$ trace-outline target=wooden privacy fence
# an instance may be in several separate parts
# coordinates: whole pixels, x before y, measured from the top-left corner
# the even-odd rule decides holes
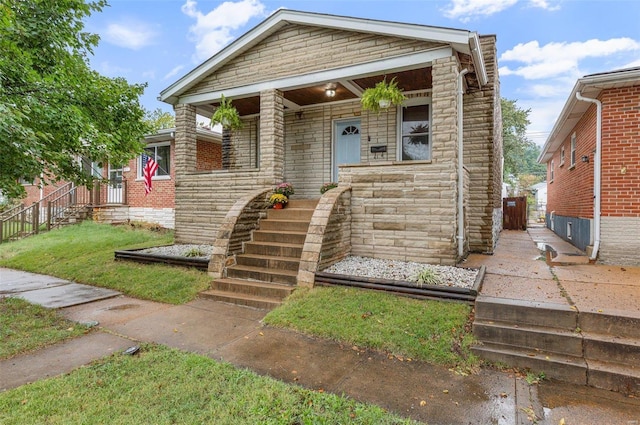
[[[527,230],[527,197],[510,197],[508,198],[503,198],[503,229],[508,230]]]

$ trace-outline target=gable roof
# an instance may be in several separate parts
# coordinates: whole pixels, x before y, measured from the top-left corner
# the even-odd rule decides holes
[[[157,99],[169,103],[176,103],[179,96],[204,78],[223,66],[231,60],[245,52],[286,25],[296,24],[376,34],[427,41],[435,41],[449,44],[457,51],[471,55],[473,59],[480,84],[485,85],[488,79],[477,33],[466,30],[358,18],[280,9],[242,36],[162,91]]]
[[[592,98],[598,98],[602,91],[608,89],[626,87],[640,84],[640,67],[635,67],[587,75],[577,80],[567,100],[546,141],[538,160],[541,164],[548,162],[591,105],[591,103],[577,100],[576,95],[578,93],[585,97]]]

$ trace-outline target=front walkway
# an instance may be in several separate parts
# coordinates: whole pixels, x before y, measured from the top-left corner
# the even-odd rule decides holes
[[[461,265],[468,267],[478,267],[485,264],[487,269],[480,295],[487,296],[528,301],[552,302],[574,307],[579,312],[592,312],[629,317],[640,318],[640,267],[588,264],[588,260],[584,254],[545,227],[532,227],[525,231],[502,231],[495,252],[492,256],[473,254]],[[549,268],[545,261],[545,253],[539,249],[548,244],[559,254],[554,261],[563,265],[555,264]]]

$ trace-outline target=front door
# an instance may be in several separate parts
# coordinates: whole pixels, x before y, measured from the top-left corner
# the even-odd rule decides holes
[[[113,167],[109,163],[109,170],[107,196],[107,203],[112,204],[119,204],[123,203],[123,171],[122,167]]]
[[[344,121],[335,121],[334,151],[332,180],[338,183],[338,166],[344,164],[355,164],[360,163],[361,159],[360,146],[361,148],[361,123],[360,119],[353,119]]]

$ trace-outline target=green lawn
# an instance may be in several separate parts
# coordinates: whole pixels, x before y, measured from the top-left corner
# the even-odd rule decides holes
[[[0,298],[0,359],[8,358],[18,354],[37,349],[85,333],[87,329],[77,324],[60,317],[56,311],[47,309],[40,306],[31,304],[23,300],[15,298]]]
[[[264,322],[270,325],[291,328],[304,333],[346,342],[360,346],[388,351],[398,356],[407,357],[452,367],[471,368],[479,365],[479,360],[472,355],[469,348],[473,341],[469,319],[472,308],[465,304],[451,302],[410,299],[377,292],[337,287],[317,287],[311,290],[298,290],[279,308],[272,311],[265,317]]]
[[[158,232],[127,226],[114,226],[89,222],[84,222],[78,225],[67,226],[17,241],[0,244],[0,266],[51,275],[78,282],[115,289],[133,297],[175,304],[180,304],[194,299],[199,292],[207,288],[211,280],[206,273],[198,270],[160,265],[145,265],[131,262],[114,260],[114,250],[132,249],[171,244],[174,236],[169,232]]]
[[[416,423],[390,414],[378,406],[362,404],[341,396],[311,391],[287,384],[198,355],[186,353],[160,346],[142,346],[142,352],[134,357],[116,354],[77,370],[67,375],[30,384],[0,394],[0,423],[7,425],[14,424],[212,424],[218,425],[261,424],[406,424]]]

